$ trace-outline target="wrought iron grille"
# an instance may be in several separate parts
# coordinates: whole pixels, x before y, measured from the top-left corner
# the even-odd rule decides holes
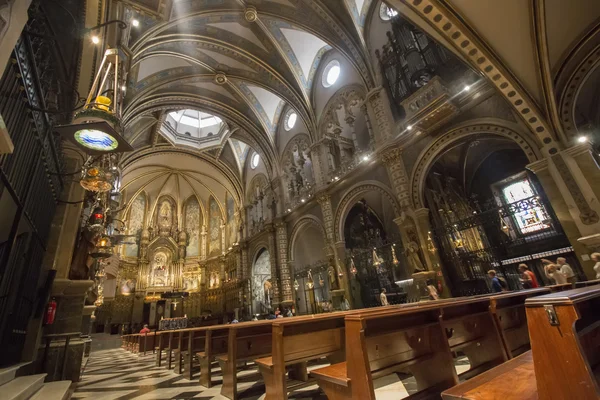
[[[40,278],[44,253],[58,199],[63,189],[63,181],[60,175],[63,167],[62,154],[59,138],[52,133],[53,124],[69,121],[69,114],[55,114],[42,111],[50,108],[71,109],[77,100],[74,90],[61,92],[65,80],[64,63],[58,52],[57,38],[41,6],[41,0],[33,1],[29,11],[29,19],[0,81],[0,112],[14,146],[14,153],[0,155],[0,196],[3,206],[0,210],[3,220],[9,222],[0,228],[0,272],[0,347],[8,351],[0,359],[0,366],[18,362],[25,342],[29,320],[38,301],[38,285]]]
[[[560,256],[567,257],[574,271],[580,278],[584,277],[583,273],[571,246],[550,206],[541,194],[509,204],[498,205],[495,198],[483,204],[473,203],[473,214],[469,217],[453,220],[452,211],[440,210],[434,214],[432,235],[447,275],[450,279],[453,295],[458,296],[486,293],[490,291],[490,282],[486,271],[493,269],[506,280],[510,290],[522,289],[518,267],[519,262],[525,262],[536,275],[540,283],[551,283],[545,276],[539,259]],[[524,213],[538,212],[546,218],[528,230],[519,225],[519,220]],[[469,243],[468,235],[477,238],[477,243]]]

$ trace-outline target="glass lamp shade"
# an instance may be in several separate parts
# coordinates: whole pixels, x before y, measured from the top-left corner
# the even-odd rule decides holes
[[[117,139],[108,133],[98,129],[81,129],[76,131],[74,135],[75,141],[84,147],[95,151],[108,152],[114,151],[118,146],[119,144]]]
[[[94,250],[90,254],[91,257],[100,259],[109,257],[113,254],[112,250],[112,246],[109,236],[101,235],[96,242]]]
[[[93,167],[85,171],[85,175],[80,182],[81,186],[85,189],[89,191],[101,193],[102,192],[106,192],[112,189],[112,183],[111,181],[113,176],[112,172],[107,171],[102,168],[98,167]]]

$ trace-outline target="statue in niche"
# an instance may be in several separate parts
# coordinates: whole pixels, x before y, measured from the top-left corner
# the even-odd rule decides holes
[[[423,262],[421,258],[420,250],[419,241],[417,234],[412,226],[406,229],[406,231],[409,241],[406,246],[405,250],[405,254],[412,269],[417,272],[421,272],[426,270]]]
[[[150,277],[150,281],[147,286],[168,286],[168,280],[167,255],[161,252],[155,254],[152,267],[152,271]]]
[[[267,279],[264,283],[263,289],[264,291],[265,306],[269,307],[271,306],[272,290],[272,283],[270,279]]]
[[[209,288],[211,289],[218,288],[220,284],[220,278],[218,273],[214,271],[212,272],[211,272],[209,280]]]
[[[335,162],[333,154],[332,154],[330,150],[327,154],[328,165],[331,172],[335,170]]]
[[[333,258],[330,258],[329,263],[328,270],[328,274],[329,286],[330,290],[338,290],[339,288],[338,281],[337,281]]]

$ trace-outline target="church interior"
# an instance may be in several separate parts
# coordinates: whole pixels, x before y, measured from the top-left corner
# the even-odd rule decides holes
[[[600,27],[600,1],[587,0],[0,0],[0,389],[5,399],[328,399],[332,400],[443,399],[600,399]]]

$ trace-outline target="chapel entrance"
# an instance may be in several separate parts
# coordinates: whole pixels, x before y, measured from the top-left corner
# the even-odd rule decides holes
[[[576,273],[583,279],[583,273],[571,246],[535,174],[525,168],[529,160],[517,144],[507,138],[478,136],[476,141],[471,137],[447,149],[438,156],[427,174],[424,196],[427,208],[429,208],[432,228],[429,239],[429,251],[437,251],[454,296],[466,296],[490,292],[490,285],[487,271],[493,269],[506,279],[510,290],[520,289],[518,265],[525,262],[536,275],[538,280],[547,285],[553,283],[546,276],[540,259],[546,258],[555,261],[557,257],[565,257]]]

